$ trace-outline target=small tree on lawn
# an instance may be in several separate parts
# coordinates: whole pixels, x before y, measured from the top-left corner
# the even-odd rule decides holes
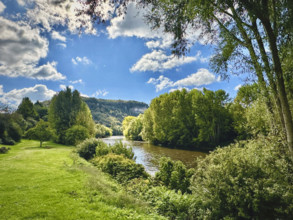
[[[50,127],[49,123],[44,121],[41,119],[36,125],[36,126],[30,129],[26,132],[26,137],[30,139],[40,140],[40,147],[42,147],[42,143],[49,140],[53,137],[54,133],[52,129]]]

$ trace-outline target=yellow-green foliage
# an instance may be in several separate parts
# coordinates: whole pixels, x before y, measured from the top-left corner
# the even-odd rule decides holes
[[[144,167],[140,164],[136,164],[134,160],[129,159],[122,155],[112,154],[114,153],[110,153],[104,156],[96,157],[90,161],[92,162],[92,163],[100,168],[104,172],[108,173],[118,180],[119,181],[123,183],[135,178],[144,178],[148,177],[148,175],[145,171]]]

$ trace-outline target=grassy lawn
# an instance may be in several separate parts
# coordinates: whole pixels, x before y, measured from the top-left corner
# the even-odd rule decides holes
[[[107,176],[89,164],[72,153],[73,147],[59,145],[49,142],[44,143],[43,148],[39,148],[39,141],[24,140],[15,146],[10,146],[11,150],[6,154],[0,154],[0,219],[104,219],[163,219],[160,217],[150,213],[150,208],[144,203],[137,200],[129,195],[117,184]]]

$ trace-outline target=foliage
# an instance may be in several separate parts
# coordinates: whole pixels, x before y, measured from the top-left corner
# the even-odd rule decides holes
[[[143,121],[143,116],[141,113],[138,117],[130,116],[125,117],[122,123],[123,134],[126,138],[131,140],[142,141],[142,137]]]
[[[3,146],[1,147],[0,148],[0,154],[4,154],[8,152],[8,151],[11,149]]]
[[[148,177],[148,175],[145,171],[144,167],[140,164],[136,164],[133,160],[129,159],[122,155],[118,155],[113,153],[109,153],[109,154],[103,156],[95,157],[91,162],[95,165],[99,167],[102,171],[110,174],[111,175],[120,182],[123,183],[135,178],[144,178]]]
[[[222,89],[215,92],[204,89],[203,92],[196,90],[188,92],[184,89],[182,90],[164,94],[156,98],[151,101],[150,108],[145,111],[143,119],[143,127],[142,138],[156,144],[161,144],[165,146],[181,147],[208,146],[214,147],[226,141],[232,141],[234,137],[233,128],[231,127],[232,117],[226,106],[226,102],[228,101],[228,96]]]
[[[180,161],[174,161],[169,158],[163,157],[160,159],[159,170],[155,176],[155,180],[158,181],[168,188],[177,191],[181,190],[180,191],[183,193],[190,193],[189,189],[191,176],[194,174],[194,169],[187,169],[184,164]]]
[[[105,145],[99,145],[96,149],[96,156],[103,156],[108,154],[111,153],[118,155],[121,155],[131,160],[135,160],[134,153],[131,147],[127,147],[127,145],[122,143],[121,141],[119,142],[117,142],[113,145],[109,145],[103,144]]]
[[[93,118],[96,123],[102,124],[109,128],[113,129],[113,135],[122,135],[122,127],[121,129],[123,119],[127,116],[138,116],[139,114],[144,112],[144,110],[148,108],[148,105],[142,102],[132,101],[115,100],[111,100],[91,98],[83,98],[89,107],[92,113]]]
[[[292,162],[283,145],[278,138],[272,136],[267,138],[260,137],[260,138],[246,142],[240,142],[230,146],[214,151],[203,160],[198,163],[191,189],[195,200],[193,211],[197,213],[199,219],[232,219],[236,218],[249,219],[289,219],[293,212],[293,195],[292,180],[293,182]]]
[[[0,139],[2,140],[3,144],[14,145],[16,141],[17,142],[20,141],[22,136],[23,131],[22,130],[22,124],[23,120],[22,116],[17,113],[0,113]]]
[[[65,137],[65,143],[68,145],[75,145],[84,140],[90,137],[88,129],[81,125],[75,125],[70,128],[66,130]]]
[[[36,126],[30,129],[25,133],[25,137],[30,138],[28,139],[32,139],[39,140],[40,142],[40,147],[42,147],[42,143],[45,141],[48,141],[53,139],[55,135],[54,131],[50,128],[50,124],[49,123],[44,121],[41,119],[36,125]]]
[[[104,138],[110,136],[112,136],[113,133],[111,128],[109,128],[104,125],[100,124],[96,124],[95,127],[95,137],[98,138]]]
[[[58,143],[66,143],[66,131],[70,128],[75,125],[81,125],[87,129],[90,136],[94,135],[94,123],[92,119],[91,113],[88,107],[82,100],[78,91],[76,90],[72,92],[70,88],[67,87],[67,90],[61,91],[56,95],[52,99],[49,108],[49,121],[52,126],[56,131],[57,135],[58,135],[57,140]]]
[[[82,142],[78,145],[76,150],[80,157],[85,158],[83,159],[89,160],[93,158],[96,154],[96,148],[102,148],[106,146],[107,146],[103,141],[93,138],[89,139],[87,139]]]
[[[33,104],[29,98],[27,97],[26,97],[22,99],[22,101],[18,107],[17,112],[18,113],[22,115],[24,119],[27,119],[29,117],[36,119],[38,118],[38,115],[35,109]]]
[[[34,104],[34,107],[40,119],[43,119],[44,121],[48,121],[48,107],[47,107],[42,103],[38,101]]]
[[[128,191],[133,194],[137,197],[143,200],[148,202],[158,213],[167,217],[170,219],[196,219],[193,213],[190,212],[190,208],[193,203],[193,199],[192,195],[188,194],[183,194],[179,191],[178,193],[173,190],[171,190],[164,186],[156,186],[150,179],[144,180],[146,179],[133,179],[128,183],[127,188]]]

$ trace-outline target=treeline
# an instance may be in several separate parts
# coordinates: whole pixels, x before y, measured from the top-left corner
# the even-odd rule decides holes
[[[265,98],[261,95],[259,85],[255,84],[247,85],[241,87],[238,92],[236,98],[232,101],[224,90],[212,91],[203,88],[203,91],[195,90],[188,91],[184,89],[164,94],[152,100],[150,106],[144,113],[137,117],[126,117],[123,122],[123,133],[128,139],[135,140],[144,140],[159,145],[174,147],[203,148],[213,148],[222,145],[227,145],[235,140],[245,140],[256,136],[260,134],[267,135],[271,132],[278,134],[282,133],[281,123],[279,118],[272,115],[266,108]]]
[[[22,137],[39,140],[42,147],[43,141],[52,140],[58,143],[69,145],[75,145],[79,142],[88,138],[93,137],[101,138],[113,135],[112,134],[112,129],[100,124],[95,124],[92,118],[91,112],[88,106],[82,99],[79,92],[77,90],[71,91],[70,87],[65,90],[61,91],[58,93],[49,101],[42,103],[37,101],[34,105],[28,97],[25,96],[15,112],[9,112],[7,108],[2,108],[2,112],[0,114],[0,143],[12,145],[21,140]]]

